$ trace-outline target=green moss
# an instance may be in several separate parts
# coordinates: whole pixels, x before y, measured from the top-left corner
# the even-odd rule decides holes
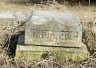
[[[42,57],[43,52],[39,52],[29,51],[16,51],[16,57],[24,59],[28,60],[26,61],[35,60],[39,61],[43,58]]]
[[[42,56],[43,60],[44,59],[49,55],[47,53],[43,53]]]
[[[76,62],[81,61],[87,59],[88,55],[84,53],[75,52],[77,53],[69,52],[53,52],[55,53],[52,52],[53,57],[54,56],[59,60],[66,61],[70,61],[70,60],[74,62],[74,61],[78,61]]]
[[[22,46],[24,45],[18,45],[17,48],[16,53],[16,57],[23,58],[23,59],[27,59],[28,61],[33,60],[37,60],[38,61],[46,58],[47,56],[46,51],[51,51],[51,55],[52,55],[58,59],[64,61],[71,61],[69,60],[74,61],[81,61],[87,59],[88,55],[87,56],[88,52],[86,47],[83,43],[82,46],[83,47],[77,48],[69,48],[57,47],[53,47],[41,46],[27,45]]]
[[[77,53],[67,52],[62,52],[56,51],[58,52],[53,52],[52,55],[58,59],[64,61],[68,61],[72,60],[73,61],[81,61],[87,59],[86,57],[88,57],[87,54],[82,53],[78,53],[77,51]],[[40,61],[43,57],[44,60],[47,56],[48,55],[44,52],[40,52],[30,51],[16,51],[16,57],[17,57],[28,60],[28,61],[32,60],[36,60]]]
[[[94,37],[94,40],[96,40],[96,34]]]
[[[16,50],[16,57],[20,57],[20,51]]]

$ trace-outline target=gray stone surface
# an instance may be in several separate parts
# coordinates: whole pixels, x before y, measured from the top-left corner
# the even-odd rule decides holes
[[[20,26],[24,21],[25,23],[26,17],[26,15],[22,13],[18,12],[0,12],[0,45],[4,45],[5,44],[7,39],[8,39],[8,35],[11,34],[12,36],[12,32],[14,34],[16,32],[24,30],[24,25],[23,27],[19,29],[18,27],[20,27]]]
[[[86,45],[85,45],[81,42],[82,38],[82,25],[80,23],[79,18],[74,16],[70,13],[64,12],[56,12],[40,11],[34,11],[28,14],[26,23],[25,32],[22,32],[19,37],[16,51],[16,57],[23,58],[29,61],[32,60],[38,60],[38,61],[42,59],[43,57],[42,55],[47,52],[51,52],[52,53],[53,51],[55,55],[55,52],[62,56],[63,57],[62,61],[63,59],[67,60],[80,61],[84,60],[88,58],[88,54],[89,54],[87,49]]]
[[[25,33],[23,31],[22,34],[19,35],[18,43],[17,48],[17,50],[26,51],[54,51],[52,50],[57,51],[62,51],[75,52],[73,53],[78,52],[79,52],[87,54],[88,53],[87,48],[83,43],[82,43],[80,48],[76,47],[71,47],[57,46],[52,46],[48,45],[50,46],[46,45],[48,46],[40,45],[34,45],[28,44],[30,45],[25,45],[24,42],[25,38],[24,40],[25,36]]]
[[[1,29],[6,30],[4,29],[9,30],[15,28],[17,28],[15,27],[19,25],[26,20],[26,15],[22,14],[24,13],[16,12],[0,12],[0,29],[3,30]]]
[[[88,51],[86,45],[85,46],[82,42],[81,45],[81,47],[80,48],[76,48],[72,47],[74,48],[70,47],[58,46],[52,46],[48,45],[50,46],[46,45],[48,46],[40,45],[25,45],[24,42],[25,38],[24,40],[25,34],[26,33],[21,33],[23,34],[20,34],[18,41],[16,52],[16,57],[20,58],[25,59],[28,61],[33,60],[38,60],[38,61],[42,60],[42,55],[48,51],[49,52],[55,52],[60,53],[63,55],[61,56],[65,58],[65,60],[70,59],[73,61],[80,61],[84,60],[88,58]]]
[[[81,44],[82,36],[82,27],[80,23],[80,21],[78,17],[72,15],[71,13],[67,12],[57,12],[41,11],[35,11],[31,12],[30,14],[28,14],[26,23],[25,34],[25,44],[43,45],[51,45],[64,46],[68,46],[79,47],[81,46],[80,42]]]

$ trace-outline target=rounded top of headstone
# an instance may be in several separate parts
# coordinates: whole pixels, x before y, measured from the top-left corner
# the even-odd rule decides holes
[[[80,21],[78,17],[72,15],[72,13],[68,12],[61,12],[47,11],[34,11],[30,13],[27,15],[27,21],[25,22],[27,22],[38,25],[50,22],[55,21],[61,23],[65,25],[76,25],[80,24]]]

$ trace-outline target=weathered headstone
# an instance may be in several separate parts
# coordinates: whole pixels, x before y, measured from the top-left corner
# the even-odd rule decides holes
[[[0,45],[2,48],[4,44],[5,46],[7,39],[8,41],[8,37],[9,33],[11,36],[14,30],[15,32],[16,27],[17,29],[19,25],[26,20],[26,16],[22,13],[18,12],[0,12]]]
[[[31,18],[31,19],[27,21],[26,25],[25,36],[25,44],[41,45],[50,45],[65,46],[79,47],[82,45],[80,44],[82,39],[81,40],[82,36],[82,27],[80,23],[79,18],[78,18],[74,16],[70,13],[66,13],[58,12],[59,13],[50,12],[48,15],[48,12],[39,12],[41,11],[37,12],[39,11],[35,12],[37,11],[31,13],[33,14]]]
[[[66,12],[54,12],[50,11],[52,12],[46,11],[34,11],[29,14],[28,13],[26,24],[25,33],[23,33],[19,36],[17,48],[16,52],[16,56],[19,57],[23,57],[27,59],[27,57],[31,59],[29,60],[39,59],[44,52],[49,51],[58,51],[63,52],[63,54],[67,52],[68,52],[66,55],[68,58],[69,54],[68,56],[67,54],[70,53],[71,57],[70,57],[71,59],[76,60],[74,58],[76,58],[77,58],[77,55],[79,59],[82,60],[86,58],[88,53],[86,46],[83,44],[81,40],[82,40],[82,27],[80,23],[80,21],[78,17],[74,16],[70,13]],[[72,58],[72,56],[75,57],[73,58]]]
[[[15,28],[17,27],[15,26],[18,26],[23,22],[26,20],[26,16],[22,13],[18,12],[0,12],[0,30],[9,30]]]

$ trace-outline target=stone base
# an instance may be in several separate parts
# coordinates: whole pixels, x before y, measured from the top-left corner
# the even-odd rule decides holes
[[[87,59],[89,53],[88,52],[86,45],[85,45],[81,43],[81,47],[79,48],[65,47],[61,46],[63,47],[51,46],[37,45],[24,45],[24,34],[22,34],[19,36],[16,52],[16,57],[22,58],[25,59],[29,61],[31,60],[35,60],[39,61],[43,59],[44,58],[43,55],[45,53],[48,51],[52,52],[52,54],[56,56],[57,54],[59,58],[60,56],[62,60],[70,60],[70,59],[74,61],[81,61]]]

